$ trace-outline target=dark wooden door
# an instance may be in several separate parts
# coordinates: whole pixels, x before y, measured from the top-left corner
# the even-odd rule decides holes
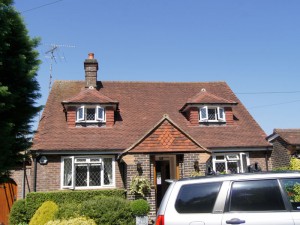
[[[156,180],[157,190],[157,194],[156,198],[157,208],[158,208],[165,193],[169,185],[165,180],[168,179],[170,179],[170,162],[168,161],[156,161],[156,176],[157,182]]]
[[[17,186],[14,181],[8,181],[10,182],[2,183],[0,185],[0,224],[7,225],[8,225],[9,214],[12,206],[17,197]]]

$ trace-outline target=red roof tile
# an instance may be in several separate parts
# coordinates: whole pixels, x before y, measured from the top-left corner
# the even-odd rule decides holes
[[[34,139],[33,150],[65,150],[99,150],[103,151],[122,150],[127,149],[147,134],[150,129],[161,120],[163,114],[168,114],[171,120],[175,123],[191,137],[207,149],[218,148],[263,148],[270,145],[265,139],[266,135],[225,82],[195,82],[191,83],[153,82],[120,82],[102,81],[102,86],[93,97],[84,95],[87,93],[82,90],[85,85],[84,81],[55,81],[44,110],[38,129],[37,133]],[[229,102],[234,102],[239,103],[233,109],[233,113],[239,120],[234,121],[234,125],[222,126],[191,126],[184,115],[179,111],[181,107],[185,105],[188,99],[198,95],[200,90],[205,88],[210,95],[221,96]],[[62,102],[66,100],[69,102],[74,101],[97,101],[104,96],[107,96],[106,100],[111,99],[119,102],[119,116],[113,127],[101,127],[97,128],[85,127],[68,127],[63,109]]]
[[[294,145],[300,145],[300,129],[276,129],[275,128],[274,133],[277,134],[284,140],[289,144]]]

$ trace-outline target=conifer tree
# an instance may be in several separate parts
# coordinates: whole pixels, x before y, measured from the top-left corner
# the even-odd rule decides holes
[[[32,122],[34,117],[39,111],[41,107],[37,105],[36,101],[40,96],[40,88],[36,78],[39,64],[38,53],[35,49],[39,43],[39,39],[35,38],[30,38],[28,32],[20,14],[14,9],[12,0],[0,0],[0,179],[7,175],[9,170],[24,157],[20,154],[28,149],[31,143],[30,136],[32,133]]]

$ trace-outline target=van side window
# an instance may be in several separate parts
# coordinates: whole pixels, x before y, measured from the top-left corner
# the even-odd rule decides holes
[[[177,197],[175,204],[175,207],[178,213],[211,213],[213,209],[219,190],[221,186],[222,182],[215,182],[213,183],[193,184],[183,185],[180,190]]]
[[[285,210],[285,208],[280,189],[279,185],[277,180],[255,180],[253,181],[244,181],[234,182],[232,185],[229,204],[229,211],[264,211],[281,210]]]
[[[300,179],[294,178],[289,178],[287,179],[283,179],[282,182],[284,188],[286,192],[292,206],[293,210],[300,210]]]

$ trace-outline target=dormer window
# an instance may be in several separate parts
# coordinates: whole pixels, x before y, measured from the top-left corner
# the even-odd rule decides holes
[[[202,122],[226,122],[225,115],[225,111],[223,107],[211,106],[205,106],[199,108],[199,121]]]
[[[97,105],[98,106],[88,106],[84,105],[77,108],[76,117],[76,122],[79,123],[105,123],[106,121],[105,108],[101,106]]]

